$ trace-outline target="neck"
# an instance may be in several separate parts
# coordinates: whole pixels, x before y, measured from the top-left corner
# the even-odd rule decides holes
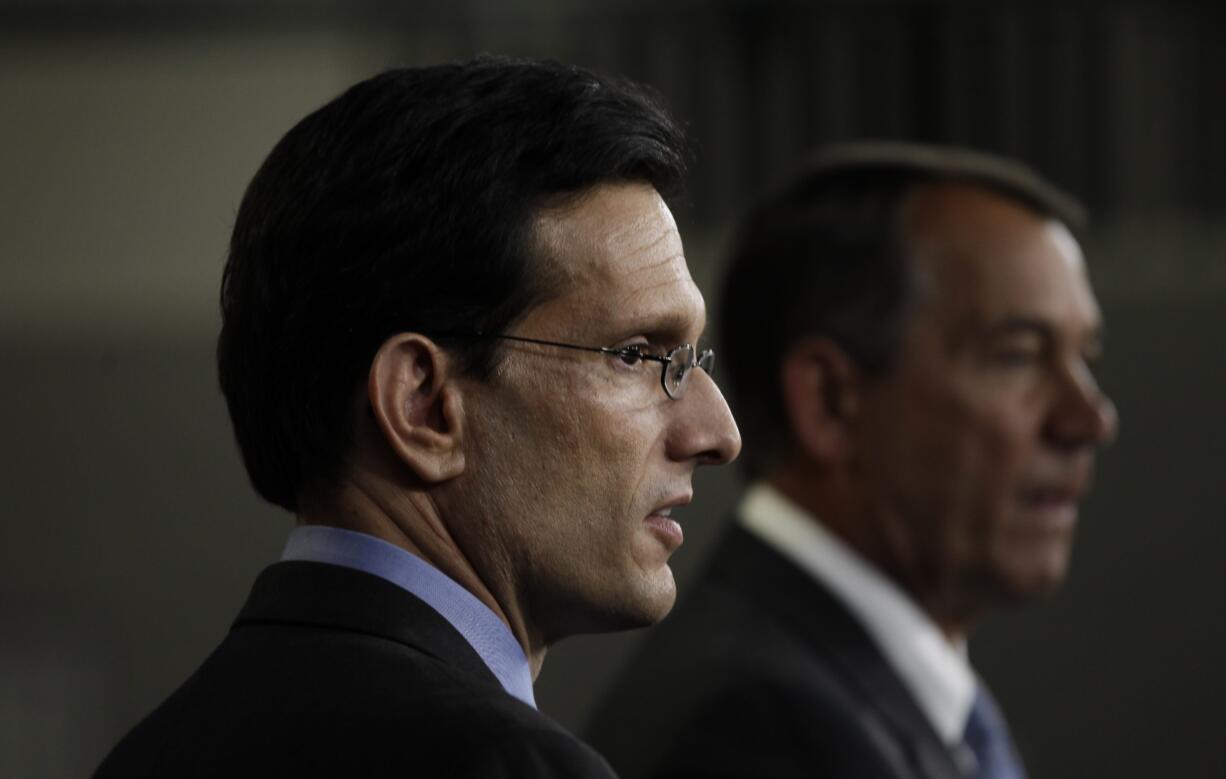
[[[765,480],[772,486],[836,536],[882,574],[890,579],[923,610],[953,646],[962,643],[978,619],[978,612],[956,595],[959,589],[946,571],[924,571],[908,523],[880,518],[873,504],[863,498],[849,477],[836,469],[822,469],[809,464],[791,463],[778,468]]]
[[[465,554],[463,546],[454,535],[436,496],[429,490],[393,482],[384,476],[370,471],[353,472],[325,498],[311,502],[298,514],[298,525],[328,525],[366,534],[400,547],[428,563],[470,592],[506,624],[525,652],[534,681],[539,675],[548,646],[535,631],[530,630],[523,610],[508,583],[488,574],[489,568]]]

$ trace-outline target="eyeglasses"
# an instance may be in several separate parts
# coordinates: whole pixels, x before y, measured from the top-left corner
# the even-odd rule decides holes
[[[682,397],[688,385],[691,372],[696,365],[710,375],[713,374],[715,354],[710,348],[699,352],[690,344],[684,344],[674,347],[664,355],[656,355],[645,351],[646,344],[633,344],[623,348],[592,347],[511,335],[470,333],[446,333],[435,337],[451,337],[508,340],[605,354],[618,358],[628,365],[635,365],[645,361],[661,363],[661,384],[668,397],[676,400]]]

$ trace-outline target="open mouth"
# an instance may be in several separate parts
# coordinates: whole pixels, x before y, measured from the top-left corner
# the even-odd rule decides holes
[[[1028,514],[1035,517],[1045,525],[1056,529],[1071,528],[1077,520],[1081,495],[1081,490],[1061,487],[1059,488],[1038,488],[1026,490],[1022,493],[1022,503]]]
[[[645,519],[645,523],[653,532],[670,550],[678,548],[683,542],[684,536],[681,526],[672,516],[672,506],[654,509]]]

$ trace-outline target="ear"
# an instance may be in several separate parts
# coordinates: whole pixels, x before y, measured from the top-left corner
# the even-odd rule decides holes
[[[416,333],[400,333],[384,342],[373,359],[368,378],[368,398],[375,421],[385,441],[402,462],[427,484],[439,483],[459,475],[464,469],[463,440],[463,397],[450,374],[449,357],[430,339]]]
[[[850,443],[849,433],[860,403],[860,374],[854,362],[838,344],[825,336],[813,336],[794,343],[785,353],[781,369],[781,382],[786,414],[795,440],[806,456],[822,463],[839,460],[846,456]]]

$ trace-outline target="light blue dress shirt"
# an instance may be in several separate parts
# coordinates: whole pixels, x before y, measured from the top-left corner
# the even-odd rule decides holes
[[[531,671],[526,655],[507,625],[471,593],[437,569],[404,549],[369,535],[328,526],[308,525],[295,527],[291,532],[281,559],[324,563],[356,569],[379,577],[411,593],[433,608],[457,630],[474,649],[508,693],[535,708]]]

